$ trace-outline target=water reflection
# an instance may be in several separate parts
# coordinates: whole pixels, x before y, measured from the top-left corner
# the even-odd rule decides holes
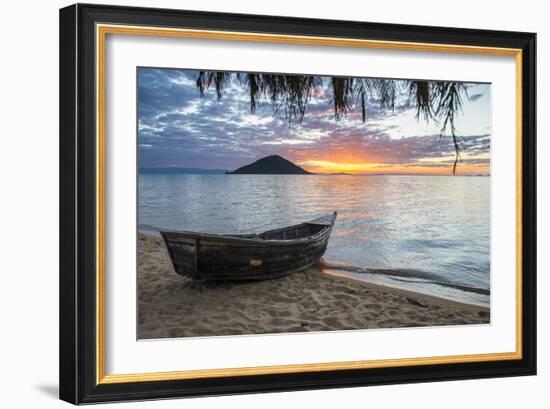
[[[251,233],[301,222],[337,210],[338,218],[325,257],[329,261],[348,263],[366,269],[389,269],[426,271],[437,275],[443,280],[468,286],[488,289],[490,262],[490,179],[486,177],[392,176],[248,175],[148,175],[139,176],[139,223],[164,228],[215,233]],[[476,302],[488,302],[488,297],[480,301],[479,296]],[[411,285],[418,286],[411,278]]]

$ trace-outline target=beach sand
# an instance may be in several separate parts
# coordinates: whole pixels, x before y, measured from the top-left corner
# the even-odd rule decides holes
[[[429,326],[475,324],[490,323],[490,314],[487,308],[454,302],[430,296],[330,275],[313,268],[303,272],[272,280],[248,282],[195,282],[174,272],[168,253],[162,238],[139,233],[138,299],[139,307],[138,339],[273,333]]]

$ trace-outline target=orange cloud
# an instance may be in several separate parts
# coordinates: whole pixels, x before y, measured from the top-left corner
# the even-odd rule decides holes
[[[392,165],[380,163],[343,163],[313,160],[298,163],[307,170],[314,173],[338,173],[361,174],[415,174],[438,175],[448,175],[452,173],[452,165],[446,164],[444,165],[430,166],[414,164],[408,165]],[[457,168],[456,175],[488,175],[490,171],[488,164],[466,164],[462,163]]]
[[[452,174],[454,158],[454,152],[445,144],[439,156],[434,154],[433,148],[438,148],[438,138],[408,138],[393,140],[388,138],[376,139],[365,139],[357,137],[351,138],[340,138],[336,140],[325,140],[325,144],[288,147],[282,155],[310,172],[317,173],[381,174],[412,174],[445,175]],[[463,151],[461,155],[461,160],[457,168],[457,175],[488,175],[490,171],[490,152],[473,152]]]

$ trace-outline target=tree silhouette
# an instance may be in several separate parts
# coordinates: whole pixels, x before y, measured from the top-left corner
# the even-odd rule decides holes
[[[383,110],[395,110],[397,98],[405,97],[405,108],[416,108],[416,120],[434,121],[440,127],[440,137],[447,136],[452,137],[455,154],[453,169],[454,175],[460,158],[460,147],[455,125],[458,112],[462,110],[463,97],[469,99],[466,85],[459,82],[411,80],[376,79],[349,77],[326,77],[310,75],[297,75],[250,73],[236,73],[216,71],[200,71],[196,80],[196,84],[202,97],[206,88],[215,87],[218,100],[222,98],[224,89],[234,79],[243,86],[248,88],[250,99],[250,110],[253,114],[261,98],[269,100],[273,107],[274,113],[278,113],[288,120],[289,125],[302,122],[313,93],[325,86],[325,79],[329,80],[329,88],[332,92],[331,102],[333,106],[335,120],[339,120],[358,106],[361,110],[362,123],[368,119],[367,101],[375,99]]]

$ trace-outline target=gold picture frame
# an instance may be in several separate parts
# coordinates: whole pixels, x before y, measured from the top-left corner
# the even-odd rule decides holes
[[[497,43],[482,31],[468,32],[457,29],[441,29],[434,33],[412,26],[396,40],[391,25],[376,26],[379,38],[367,38],[374,29],[366,23],[356,23],[365,31],[352,38],[338,35],[345,25],[331,31],[325,21],[316,22],[317,35],[292,34],[299,19],[271,18],[277,28],[266,32],[225,29],[223,23],[233,22],[235,15],[213,16],[211,27],[197,27],[198,21],[209,13],[174,12],[170,25],[160,10],[78,5],[61,10],[61,43],[67,36],[75,36],[61,49],[62,71],[74,68],[75,84],[64,84],[61,94],[62,113],[70,126],[62,127],[61,143],[78,145],[78,138],[91,138],[78,131],[78,115],[92,108],[78,106],[79,91],[87,102],[93,96],[95,117],[92,145],[96,155],[81,159],[94,173],[87,171],[86,190],[95,192],[94,211],[87,216],[94,220],[94,259],[91,267],[84,272],[62,265],[61,280],[72,281],[67,287],[74,293],[85,290],[86,306],[76,297],[70,301],[63,298],[69,290],[62,291],[61,307],[67,324],[62,323],[61,347],[74,338],[77,316],[93,304],[95,314],[85,322],[87,330],[75,333],[85,346],[78,357],[75,349],[67,348],[62,353],[61,398],[74,403],[126,399],[183,396],[207,393],[199,387],[190,387],[184,382],[201,380],[215,382],[229,377],[242,381],[248,391],[262,390],[262,376],[297,375],[296,388],[300,388],[299,379],[315,374],[324,377],[325,381],[318,381],[319,388],[330,384],[330,377],[339,372],[357,372],[369,377],[369,370],[406,368],[409,372],[418,366],[445,367],[445,375],[438,375],[436,368],[433,378],[450,379],[465,376],[453,369],[453,365],[470,365],[469,372],[493,370],[495,376],[499,376],[504,368],[510,373],[534,373],[534,292],[533,248],[525,256],[524,249],[531,244],[535,226],[531,222],[533,209],[531,205],[526,209],[524,205],[534,194],[534,168],[525,165],[525,157],[534,162],[531,144],[534,144],[534,98],[532,87],[534,80],[534,34],[501,32]],[[210,40],[309,45],[490,55],[514,57],[516,69],[516,165],[516,342],[515,351],[472,355],[440,356],[344,362],[230,368],[144,373],[106,374],[105,311],[105,140],[106,136],[105,119],[105,46],[107,37],[115,35],[203,39]],[[62,240],[72,241],[77,249],[74,221],[61,220]],[[77,210],[83,207],[74,191],[67,188],[62,193],[63,199]],[[79,174],[74,167],[74,158],[61,157],[62,169]],[[171,392],[159,387],[155,393],[150,385],[177,381]],[[79,289],[85,281],[91,284],[90,271],[93,272],[94,291]],[[253,16],[246,16],[251,27],[262,23]],[[421,33],[431,41],[418,41],[413,33]],[[89,59],[84,63],[77,61],[78,50]],[[452,34],[462,42],[450,43],[446,38]],[[74,363],[69,370],[63,369],[67,359]],[[139,390],[142,384],[148,385],[145,397]],[[233,391],[219,386],[219,394]],[[93,343],[90,338],[90,322],[94,329]],[[141,20],[156,21],[155,25],[140,23]],[[83,371],[75,379],[68,374]],[[79,274],[86,274],[86,280],[78,280]],[[86,369],[80,361],[85,354]],[[84,33],[79,39],[76,27]],[[281,384],[276,390],[289,389]],[[370,383],[376,384],[376,374]],[[363,377],[361,383],[369,384]],[[72,259],[76,254],[66,255]]]

